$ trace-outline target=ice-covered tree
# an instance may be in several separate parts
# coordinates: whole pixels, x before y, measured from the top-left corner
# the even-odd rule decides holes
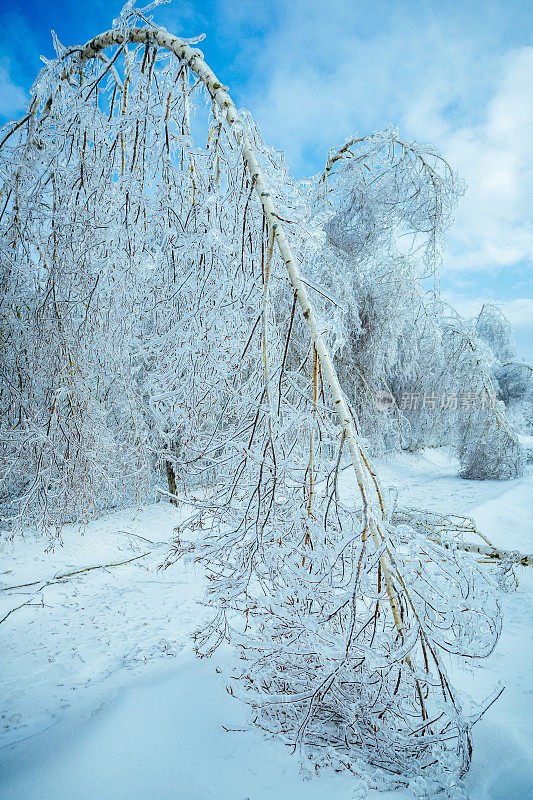
[[[181,486],[203,488],[187,498],[192,514],[182,523],[170,560],[188,547],[189,530],[201,528],[195,555],[208,572],[214,621],[197,636],[198,651],[211,652],[225,638],[237,646],[243,663],[234,688],[254,709],[255,722],[298,747],[306,763],[372,770],[375,785],[402,784],[430,792],[440,788],[452,794],[471,757],[470,727],[479,716],[454,688],[445,666],[452,656],[478,657],[490,654],[499,633],[499,611],[487,580],[443,531],[431,538],[417,527],[392,520],[363,446],[357,381],[345,394],[335,366],[348,378],[342,346],[355,333],[363,351],[387,308],[371,300],[366,331],[358,310],[349,314],[354,278],[340,247],[340,228],[319,183],[310,191],[292,181],[282,159],[266,146],[249,115],[239,111],[194,44],[160,29],[128,3],[113,28],[80,47],[66,48],[56,41],[57,58],[46,63],[34,86],[28,114],[1,134],[2,225],[2,478],[11,498],[3,517],[36,519],[54,524],[150,493],[158,475],[167,474],[174,501]],[[419,211],[404,198],[420,165],[418,150],[399,143],[397,164],[390,130],[366,143],[371,158],[389,160],[389,175],[365,208],[365,189],[354,182],[348,223],[368,240],[371,256],[357,280],[371,290],[376,241],[387,247],[396,219],[424,241],[424,261],[434,258],[436,226],[425,232],[435,195],[424,177]],[[384,262],[393,274],[404,263],[404,278],[390,278],[406,305],[419,295],[411,255],[385,253]],[[381,384],[383,340],[368,355],[367,372],[375,386]],[[353,488],[347,496],[339,492],[339,471],[346,468]]]
[[[324,254],[316,278],[345,303],[345,340],[335,359],[344,384],[355,405],[363,433],[375,452],[400,446],[414,449],[426,445],[452,444],[459,455],[463,477],[504,479],[521,474],[523,455],[515,433],[507,419],[505,408],[496,402],[497,385],[492,374],[493,357],[482,341],[488,337],[501,358],[512,351],[510,326],[502,316],[486,307],[475,328],[445,306],[440,296],[437,277],[442,255],[443,238],[462,186],[444,159],[431,147],[403,141],[395,128],[352,140],[331,153],[323,173],[312,188],[313,209],[325,232]],[[397,402],[381,406],[384,394]],[[433,278],[433,287],[426,288],[427,278]]]

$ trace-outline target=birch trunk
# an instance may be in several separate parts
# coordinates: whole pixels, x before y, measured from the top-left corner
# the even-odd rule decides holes
[[[378,520],[382,516],[381,512],[375,513],[370,498],[370,487],[361,456],[361,445],[330,354],[318,327],[315,313],[274,203],[267,183],[253,147],[238,124],[238,111],[227,90],[206,63],[200,50],[192,47],[178,37],[166,31],[147,27],[143,28],[135,27],[130,29],[127,38],[119,31],[109,30],[90,40],[82,49],[82,59],[93,59],[106,47],[123,44],[154,42],[172,52],[189,66],[206,87],[213,100],[225,114],[227,120],[232,128],[236,141],[242,148],[245,161],[273,237],[287,270],[289,280],[296,293],[303,317],[308,327],[311,341],[314,345],[323,372],[329,385],[340,423],[344,432],[359,489],[362,494],[366,525],[370,530],[376,545],[381,544],[381,537]],[[388,572],[385,560],[382,567]]]

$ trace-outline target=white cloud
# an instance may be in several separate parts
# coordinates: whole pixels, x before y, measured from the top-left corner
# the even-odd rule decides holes
[[[533,363],[533,299],[524,297],[503,301],[497,301],[488,294],[475,297],[470,297],[451,291],[442,293],[444,300],[466,318],[476,317],[485,303],[499,307],[513,327],[517,348],[517,357],[525,359],[528,363]]]
[[[496,67],[501,71],[501,78],[485,112],[484,119],[478,124],[440,131],[435,138],[451,162],[467,181],[469,188],[458,209],[457,221],[450,238],[450,256],[447,261],[449,268],[457,270],[483,270],[509,266],[525,260],[533,260],[533,164],[530,145],[533,126],[533,47],[525,47],[504,57]]]
[[[23,109],[26,99],[26,95],[23,89],[15,84],[11,79],[7,66],[0,65],[0,116],[6,117],[10,117]]]
[[[533,330],[533,299],[529,298],[517,298],[512,300],[501,303],[502,310],[509,320],[515,326],[526,327]]]
[[[444,297],[445,301],[455,308],[464,317],[471,318],[478,315],[483,305],[486,304],[494,305],[500,308],[509,321],[514,325],[533,329],[533,298],[517,298],[506,301],[497,301],[493,298],[489,296],[469,297],[451,292],[445,292]]]
[[[487,36],[483,32],[483,22],[479,21],[479,37],[473,39],[462,31],[461,21],[463,13],[458,6],[454,14],[438,13],[418,4],[356,3],[332,0],[327,4],[313,0],[295,0],[291,4],[273,3],[279,18],[276,26],[258,43],[252,65],[252,78],[247,99],[267,138],[292,156],[287,159],[297,173],[307,166],[309,148],[328,149],[341,143],[354,132],[367,133],[388,123],[403,124],[409,135],[427,138],[448,129],[442,114],[455,104],[463,119],[470,119],[490,91],[495,71],[486,69]]]

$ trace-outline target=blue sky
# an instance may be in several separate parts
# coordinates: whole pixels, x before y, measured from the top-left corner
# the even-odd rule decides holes
[[[448,299],[464,314],[474,314],[485,300],[498,301],[515,327],[519,356],[533,360],[533,147],[533,4],[528,0],[489,1],[451,0],[306,0],[199,0],[174,3],[155,10],[156,20],[176,34],[190,37],[207,33],[201,49],[222,82],[228,84],[236,103],[250,109],[269,144],[285,152],[290,169],[298,178],[320,171],[330,147],[343,143],[354,131],[365,134],[393,122],[406,137],[435,144],[470,186],[458,209],[457,220],[450,234],[441,283]],[[64,44],[81,43],[109,27],[120,11],[123,0],[55,0],[15,0],[0,15],[4,35],[0,55],[0,121],[21,115],[33,79],[40,66],[39,54],[52,55],[50,29],[54,29]]]

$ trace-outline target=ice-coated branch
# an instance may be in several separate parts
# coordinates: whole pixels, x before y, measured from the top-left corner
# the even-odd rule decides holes
[[[302,313],[331,391],[340,422],[342,426],[359,488],[367,510],[368,528],[378,549],[385,538],[378,522],[382,514],[370,505],[370,489],[361,458],[361,448],[352,418],[331,357],[319,329],[315,313],[272,197],[272,193],[267,183],[253,147],[237,123],[238,112],[229,94],[203,59],[203,54],[178,37],[156,28],[141,28],[133,27],[126,34],[115,30],[109,30],[90,40],[81,50],[81,60],[93,58],[104,49],[110,46],[130,42],[140,44],[154,42],[172,52],[192,70],[204,84],[213,99],[224,113],[240,145],[262,207],[299,302]],[[380,558],[395,623],[401,632],[402,627],[396,599],[393,592],[387,557],[384,553]]]

